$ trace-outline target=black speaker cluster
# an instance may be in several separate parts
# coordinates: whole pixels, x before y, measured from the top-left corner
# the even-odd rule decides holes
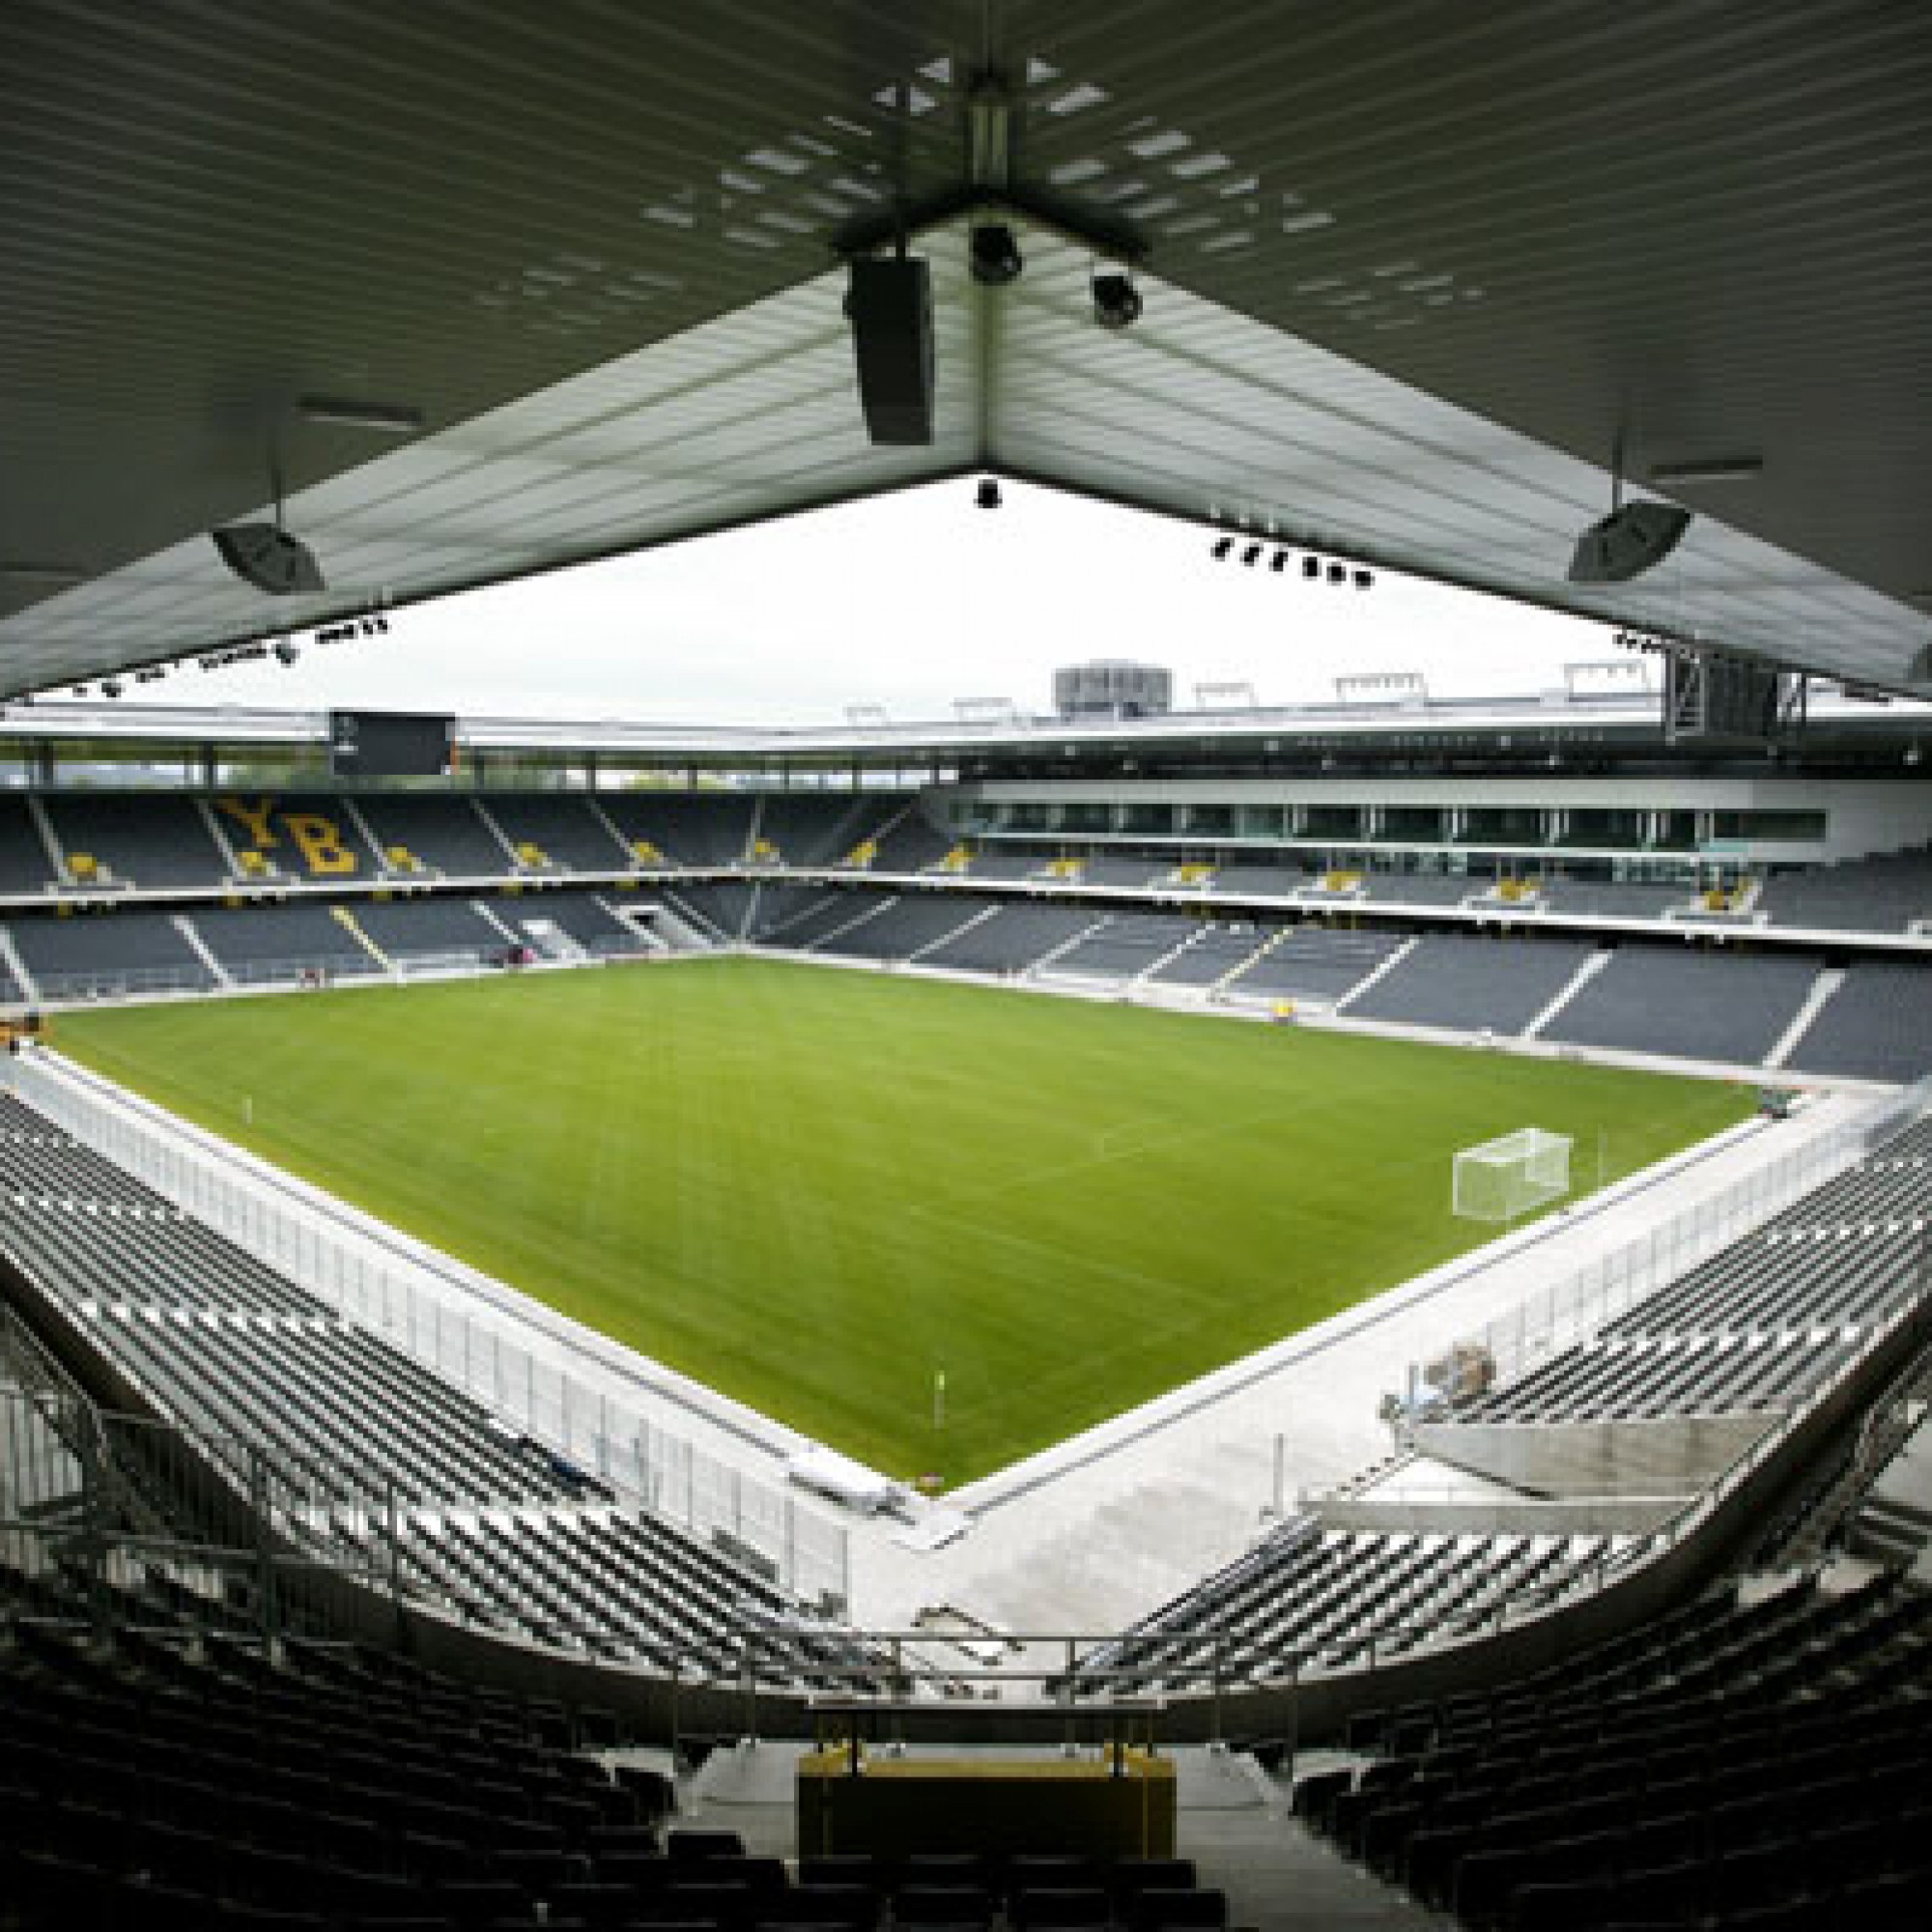
[[[860,397],[869,440],[875,445],[901,446],[929,444],[933,440],[935,355],[930,267],[925,259],[901,252],[892,256],[852,256],[844,312],[851,327]],[[1012,227],[998,221],[974,225],[968,241],[968,270],[975,283],[989,290],[1009,286],[1024,273],[1024,258]],[[1144,313],[1143,296],[1128,271],[1095,267],[1089,286],[1094,318],[1098,327],[1115,332],[1130,327]]]
[[[1275,575],[1288,574],[1298,558],[1289,546],[1268,539],[1242,533],[1224,532],[1210,545],[1210,555],[1217,561],[1236,560],[1247,568],[1257,568],[1266,555],[1268,569]],[[1375,572],[1365,567],[1310,553],[1298,556],[1299,577],[1306,582],[1324,582],[1332,587],[1351,587],[1361,592],[1375,587]]]

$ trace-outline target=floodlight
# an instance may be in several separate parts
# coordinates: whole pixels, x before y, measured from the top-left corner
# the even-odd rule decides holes
[[[1012,230],[1005,224],[989,223],[975,226],[971,231],[969,264],[973,279],[983,286],[998,287],[1016,281],[1024,269],[1023,259]]]
[[[1095,272],[1092,280],[1091,290],[1094,318],[1100,326],[1111,330],[1124,329],[1138,320],[1143,312],[1143,300],[1130,276],[1120,272]]]
[[[1328,582],[1333,585],[1340,585],[1347,582],[1349,576],[1347,566],[1337,562],[1329,562],[1326,572]]]
[[[1291,553],[1286,549],[1277,549],[1271,560],[1270,567],[1276,574],[1284,571],[1291,559]]]
[[[977,507],[982,510],[996,510],[1002,507],[1002,495],[998,479],[986,476],[979,482],[975,499]]]
[[[1211,555],[1217,560],[1226,560],[1232,553],[1235,541],[1232,535],[1222,535],[1211,547]]]
[[[281,639],[273,644],[273,655],[285,667],[293,667],[300,656],[299,647],[293,639]]]
[[[1314,555],[1304,556],[1302,567],[1302,572],[1305,579],[1313,581],[1319,579],[1321,573],[1321,560]]]
[[[100,688],[102,696],[109,699],[117,699],[122,696],[123,686],[118,680],[110,679],[103,682]]]
[[[1374,573],[1366,569],[1356,568],[1353,573],[1354,587],[1358,590],[1366,590],[1373,587],[1375,582]]]
[[[1259,541],[1250,544],[1242,551],[1241,561],[1245,566],[1252,567],[1257,563],[1262,554],[1264,546]]]

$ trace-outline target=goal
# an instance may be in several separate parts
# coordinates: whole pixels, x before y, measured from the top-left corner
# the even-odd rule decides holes
[[[1528,1127],[1458,1152],[1454,1160],[1452,1208],[1456,1216],[1489,1222],[1509,1222],[1569,1192],[1572,1137]]]

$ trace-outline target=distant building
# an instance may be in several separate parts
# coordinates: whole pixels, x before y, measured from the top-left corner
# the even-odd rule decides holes
[[[1168,669],[1119,659],[1102,659],[1058,669],[1054,678],[1054,700],[1059,715],[1069,718],[1137,718],[1165,714],[1172,709],[1172,674]]]

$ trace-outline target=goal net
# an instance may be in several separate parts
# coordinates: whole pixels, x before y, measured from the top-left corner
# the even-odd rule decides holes
[[[1453,1210],[1456,1216],[1489,1222],[1509,1222],[1569,1192],[1572,1138],[1530,1127],[1458,1152],[1453,1163]]]

